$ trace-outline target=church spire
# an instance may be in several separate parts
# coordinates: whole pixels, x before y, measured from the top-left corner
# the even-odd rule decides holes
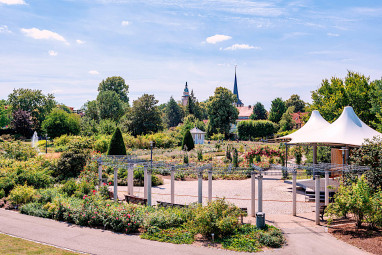
[[[244,105],[239,98],[238,89],[237,82],[236,71],[237,65],[235,65],[235,74],[234,87],[233,94],[236,95],[237,99],[236,104],[235,102],[236,106],[240,107]]]

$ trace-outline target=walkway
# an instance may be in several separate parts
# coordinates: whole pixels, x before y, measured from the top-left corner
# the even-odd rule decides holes
[[[81,227],[57,221],[20,214],[16,212],[0,209],[0,232],[35,241],[60,247],[91,254],[113,255],[124,254],[153,254],[157,255],[186,254],[244,254],[204,247],[198,247],[190,245],[178,245],[144,240],[135,235],[131,235],[119,234],[99,229],[93,229],[85,227]],[[281,228],[286,234],[288,245],[281,249],[269,250],[262,254],[289,255],[302,255],[319,254],[334,255],[341,254],[354,255],[369,254],[334,238],[330,234],[326,233],[324,227],[315,227],[313,222],[304,215],[303,217],[294,217],[283,215],[269,215],[267,218],[269,222]],[[248,218],[245,220],[254,222],[254,218]]]

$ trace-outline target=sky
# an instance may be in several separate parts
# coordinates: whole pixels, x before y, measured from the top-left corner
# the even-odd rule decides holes
[[[212,95],[216,87],[222,86],[233,90],[235,68],[236,64],[239,96],[245,105],[251,105],[261,101],[268,110],[272,100],[279,96],[286,101],[292,94],[299,94],[303,100],[310,102],[311,91],[316,90],[324,79],[335,77],[344,78],[349,70],[369,76],[371,80],[382,79],[382,1],[354,0],[321,1],[305,0],[288,1],[276,0],[261,1],[235,0],[71,0],[0,0],[0,99],[4,99],[16,88],[41,89],[45,94],[53,92],[57,101],[77,109],[89,100],[96,99],[99,82],[111,76],[122,76],[129,86],[129,95],[131,102],[145,93],[154,94],[161,104],[167,102],[171,96],[180,101],[186,80],[200,102]]]

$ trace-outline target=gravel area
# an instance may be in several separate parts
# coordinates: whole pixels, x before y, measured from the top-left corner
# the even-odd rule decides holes
[[[280,176],[275,176],[269,177],[265,176],[263,180],[263,211],[267,214],[292,214],[292,195],[291,184],[284,183]],[[213,192],[212,194],[214,198],[224,198],[228,201],[233,203],[240,207],[246,207],[250,210],[250,194],[251,190],[250,179],[244,180],[214,180],[212,185],[213,187]],[[193,202],[197,202],[198,188],[198,183],[196,179],[195,181],[175,181],[175,203],[182,204],[189,204]],[[170,179],[164,179],[164,184],[156,187],[152,187],[152,198],[153,204],[159,201],[170,202]],[[297,195],[297,213],[308,213],[314,211],[315,206],[314,203],[309,202],[305,202],[305,195],[298,192]],[[203,203],[207,203],[208,182],[203,180]],[[127,194],[127,186],[118,186],[119,196],[122,200],[124,194]],[[136,196],[143,197],[143,187],[134,187],[134,195]],[[258,186],[256,180],[256,201],[257,199],[257,190]],[[256,202],[256,209],[257,207],[257,200]]]

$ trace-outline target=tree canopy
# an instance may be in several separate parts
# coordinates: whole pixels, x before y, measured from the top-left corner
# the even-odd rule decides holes
[[[157,104],[158,102],[153,95],[144,94],[141,97],[134,101],[131,110],[129,117],[129,125],[128,129],[135,135],[147,134],[151,132],[156,132],[162,129],[162,124],[161,113],[159,112]]]
[[[284,101],[280,98],[277,98],[273,100],[271,104],[271,108],[269,114],[269,120],[275,123],[279,123],[279,122],[281,119],[283,114],[286,112],[287,108]]]
[[[267,111],[265,109],[263,104],[259,102],[257,102],[253,107],[253,112],[250,117],[250,119],[255,120],[266,120],[268,118],[267,113]]]
[[[221,87],[215,88],[214,96],[209,97],[207,108],[208,108],[209,124],[207,131],[209,136],[217,133],[221,133],[228,137],[230,128],[230,124],[235,124],[238,117],[238,112],[237,108],[233,104],[237,98],[235,96],[229,89]]]
[[[183,113],[182,109],[176,102],[173,98],[172,96],[169,101],[166,105],[165,110],[166,120],[168,127],[174,127],[178,125],[182,121]]]
[[[97,106],[100,119],[111,119],[115,121],[117,121],[121,118],[124,113],[123,106],[121,101],[118,96],[116,92],[112,91],[103,91],[98,94],[97,99]]]
[[[293,94],[289,99],[285,101],[285,104],[287,108],[294,106],[294,112],[305,112],[305,107],[306,103],[302,100],[301,99],[299,95],[295,94]]]
[[[75,114],[70,114],[63,110],[58,108],[56,108],[51,111],[42,124],[42,129],[47,133],[49,137],[53,138],[58,137],[65,134],[70,134],[75,135],[79,134],[80,130],[80,119],[79,115]]]
[[[98,89],[99,93],[106,91],[114,91],[119,97],[122,102],[127,103],[129,102],[128,93],[129,85],[126,84],[124,79],[122,77],[118,76],[112,76],[114,77],[109,77],[102,81],[99,85]]]
[[[287,111],[283,114],[281,119],[279,123],[280,127],[280,131],[287,131],[292,130],[295,123],[295,122],[292,117],[292,115],[295,111],[295,110],[294,106],[289,106],[291,107],[288,107]]]

